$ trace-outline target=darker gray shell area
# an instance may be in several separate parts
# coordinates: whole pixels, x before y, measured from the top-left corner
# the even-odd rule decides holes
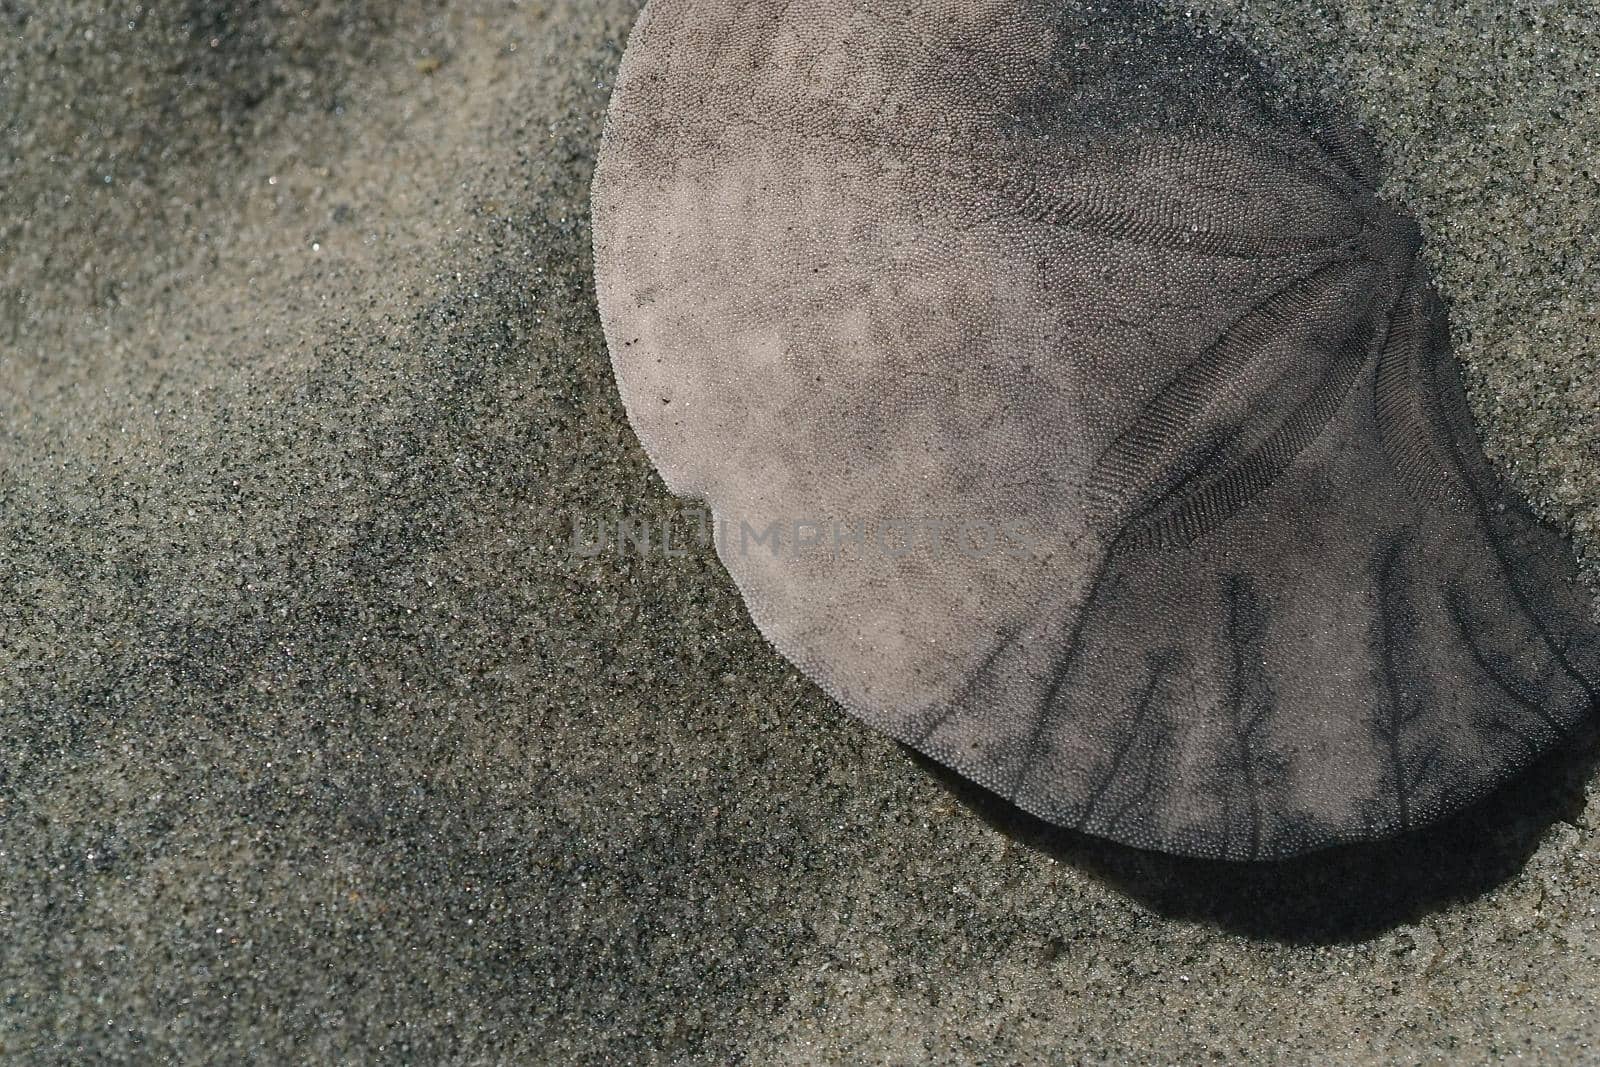
[[[641,441],[672,490],[706,500],[726,525],[862,529],[909,518],[945,530],[977,524],[1026,532],[1028,552],[976,554],[925,538],[896,553],[858,541],[719,547],[768,640],[858,717],[1051,822],[1148,849],[1232,859],[1273,859],[1422,826],[1476,800],[1569,734],[1596,705],[1600,644],[1569,547],[1504,490],[1480,449],[1415,223],[1378,197],[1379,160],[1368,138],[1332,110],[1289,102],[1250,57],[1154,7],[994,0],[903,5],[827,0],[804,8],[774,0],[650,0],[620,71],[594,188],[596,283],[619,387]]]

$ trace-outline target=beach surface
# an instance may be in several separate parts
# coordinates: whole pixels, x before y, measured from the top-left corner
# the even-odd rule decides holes
[[[1397,843],[1261,868],[1171,860],[1049,830],[856,724],[763,643],[713,552],[574,554],[572,523],[642,518],[693,541],[694,509],[668,497],[630,431],[612,381],[591,282],[587,191],[611,83],[639,4],[617,0],[177,5],[163,12],[64,0],[47,8],[0,3],[0,1061],[15,1063],[1379,1063],[1600,1062],[1600,797],[1587,736],[1466,817]],[[1377,137],[1390,166],[1388,193],[1422,221],[1489,454],[1543,515],[1572,533],[1593,577],[1600,562],[1600,66],[1600,7],[1480,0],[1195,0],[1193,17],[1247,39],[1299,86],[1336,95]]]

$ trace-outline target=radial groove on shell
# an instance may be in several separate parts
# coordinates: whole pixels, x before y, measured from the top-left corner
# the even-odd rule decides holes
[[[788,530],[774,543],[725,538],[718,548],[764,635],[855,715],[1050,821],[1142,847],[1245,860],[1390,835],[1460,808],[1521,769],[1595,708],[1600,648],[1569,549],[1502,489],[1477,443],[1415,223],[1377,197],[1378,155],[1358,128],[1332,112],[1301,115],[1247,57],[1152,7],[1017,0],[935,0],[913,5],[844,0],[649,0],[619,72],[593,193],[597,290],[618,384],[639,437],[672,490],[708,500],[724,529]]]

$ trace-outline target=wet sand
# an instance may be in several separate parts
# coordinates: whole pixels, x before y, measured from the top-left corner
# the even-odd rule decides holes
[[[590,284],[586,192],[610,83],[636,3],[373,3],[130,17],[71,0],[27,17],[0,7],[0,1057],[9,1062],[975,1062],[1589,1062],[1600,1058],[1600,804],[1588,738],[1464,819],[1395,845],[1261,869],[1165,860],[1049,830],[972,791],[853,723],[762,643],[714,555],[573,557],[572,518],[658,517],[692,532],[632,438],[611,380]],[[1600,562],[1600,358],[1596,341],[1600,11],[1467,0],[1443,14],[1419,3],[1205,0],[1196,12],[1251,39],[1301,81],[1338,92],[1381,139],[1393,193],[1423,221],[1491,456]]]

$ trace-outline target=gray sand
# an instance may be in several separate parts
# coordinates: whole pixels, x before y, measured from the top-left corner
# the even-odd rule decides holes
[[[585,195],[607,94],[634,2],[236,5],[236,14],[132,16],[66,0],[31,17],[0,4],[0,1052],[8,1062],[1229,1062],[1600,1062],[1600,805],[1587,741],[1465,819],[1398,845],[1259,870],[1165,860],[1046,830],[963,787],[854,724],[764,646],[713,556],[573,558],[567,547],[572,516],[683,517],[651,472],[620,411],[592,304]],[[1253,39],[1306,82],[1335,89],[1379,136],[1392,165],[1391,191],[1424,221],[1492,457],[1600,563],[1600,390],[1596,346],[1600,8],[1463,0],[1445,14],[1417,1],[1207,0],[1194,10]]]

